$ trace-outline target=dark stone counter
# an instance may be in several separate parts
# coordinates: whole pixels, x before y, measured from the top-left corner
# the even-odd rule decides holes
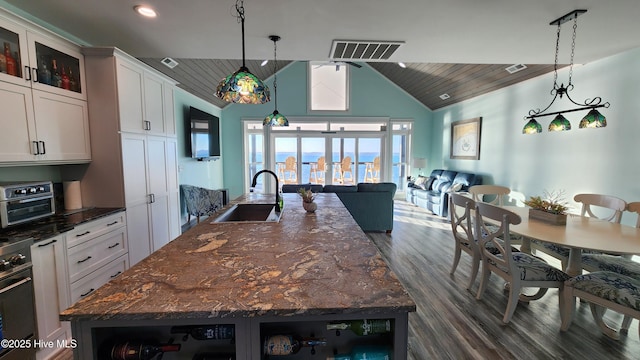
[[[125,210],[124,208],[88,208],[77,211],[57,214],[25,224],[13,226],[5,229],[0,229],[0,239],[5,238],[11,239],[18,238],[33,238],[35,242],[43,240],[71,230],[76,226],[86,222],[92,221]]]
[[[317,194],[318,210],[314,213],[306,213],[297,194],[285,194],[285,208],[279,223],[209,223],[215,215],[186,232],[61,314],[61,319],[73,322],[115,320],[156,320],[275,316],[299,316],[333,314],[356,314],[403,313],[415,311],[415,304],[395,275],[389,268],[374,245],[365,235],[335,194]],[[250,194],[237,199],[224,210],[236,202],[273,202],[273,195]]]

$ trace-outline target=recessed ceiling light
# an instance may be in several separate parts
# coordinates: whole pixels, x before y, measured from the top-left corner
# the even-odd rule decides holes
[[[398,65],[402,68],[406,68],[406,64],[403,62],[398,62]]]
[[[266,59],[262,61],[261,66],[262,67],[268,64],[269,60],[266,60]]]
[[[443,94],[439,96],[442,100],[446,100],[450,98],[450,95],[446,93]]]
[[[157,14],[154,9],[148,6],[144,5],[138,5],[134,7],[134,10],[139,14],[146,17],[150,17],[152,18],[157,16]]]

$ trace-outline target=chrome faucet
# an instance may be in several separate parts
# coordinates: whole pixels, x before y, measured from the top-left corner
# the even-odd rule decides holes
[[[264,172],[271,174],[275,179],[276,185],[275,206],[275,211],[277,212],[281,212],[280,203],[279,187],[279,183],[277,175],[272,171],[267,169],[263,169],[255,174],[252,181],[251,188],[255,187],[257,183],[257,177],[262,173],[266,173]]]

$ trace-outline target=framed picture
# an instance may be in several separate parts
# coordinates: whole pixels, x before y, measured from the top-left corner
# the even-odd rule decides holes
[[[479,160],[481,133],[481,117],[480,117],[454,122],[451,125],[451,142],[450,159],[458,159]]]

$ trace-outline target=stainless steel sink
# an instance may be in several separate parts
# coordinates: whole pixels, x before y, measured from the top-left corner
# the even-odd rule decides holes
[[[212,221],[212,223],[235,222],[279,222],[281,214],[281,212],[275,212],[275,204],[236,204]]]

